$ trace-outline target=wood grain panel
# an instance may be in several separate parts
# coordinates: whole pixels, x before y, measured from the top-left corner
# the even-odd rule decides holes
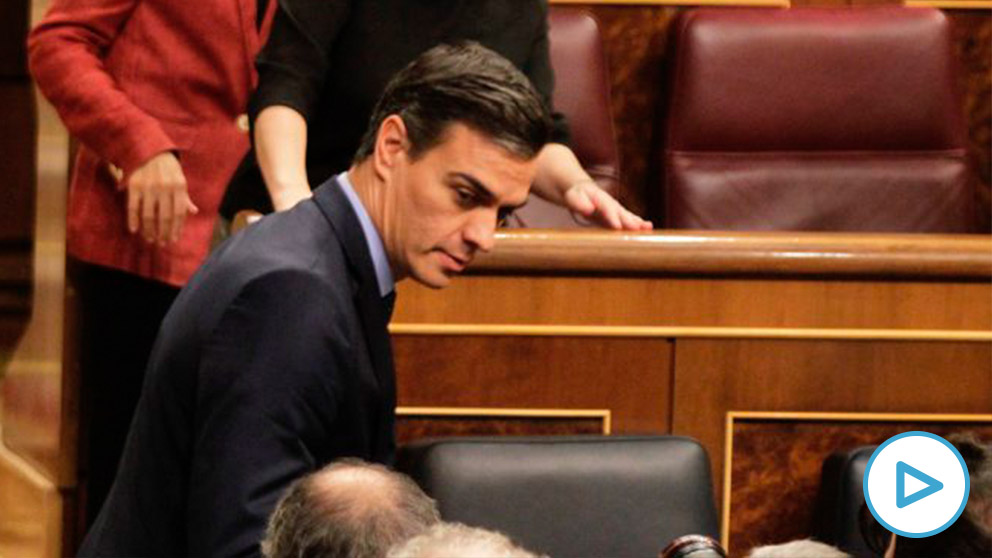
[[[664,433],[669,431],[669,420],[671,343],[665,339],[645,340],[629,339],[500,337],[393,335],[399,399],[400,406],[583,409],[609,409],[612,414],[612,431],[616,433]]]
[[[992,231],[992,18],[988,9],[982,10],[954,10],[946,12],[953,24],[954,44],[960,67],[959,77],[964,98],[964,108],[968,125],[969,151],[975,163],[978,181],[978,199],[976,203],[987,231]]]
[[[730,411],[806,411],[835,412],[954,413],[992,414],[992,343],[811,341],[712,340],[678,340],[676,347],[672,432],[697,437],[709,452],[713,464],[715,485],[721,485],[726,413]]]
[[[63,555],[57,535],[62,519],[61,499],[55,486],[32,470],[30,466],[0,446],[0,509],[2,513],[0,523],[0,556],[12,558],[24,557],[43,558],[56,558]]]
[[[837,422],[829,421],[748,419],[734,421],[729,544],[735,555],[742,555],[755,546],[781,543],[814,536],[813,516],[823,462],[833,452],[850,450],[864,445],[876,445],[899,433],[914,430],[922,430],[945,436],[954,432],[971,431],[992,442],[992,423],[915,421],[901,422]]]
[[[423,438],[472,436],[519,436],[603,434],[603,419],[587,418],[547,417],[543,418],[527,417],[451,417],[399,416],[397,420],[396,430],[397,444],[402,445]]]
[[[828,280],[683,278],[565,277],[517,277],[477,276],[458,279],[445,291],[434,291],[407,282],[400,285],[394,323],[479,324],[610,325],[799,328],[852,328],[992,331],[992,285],[983,283],[887,282]]]

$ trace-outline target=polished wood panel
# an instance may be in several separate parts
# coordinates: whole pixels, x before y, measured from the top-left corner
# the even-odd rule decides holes
[[[729,547],[734,555],[742,555],[755,546],[781,543],[809,537],[815,534],[813,513],[818,492],[823,462],[831,453],[850,450],[864,445],[876,445],[899,433],[914,430],[922,430],[945,436],[954,432],[969,431],[992,443],[992,415],[983,422],[949,422],[938,419],[922,421],[910,414],[902,422],[883,422],[869,416],[858,422],[808,419],[738,419],[733,422],[733,455],[731,460],[730,521],[726,527],[729,532]]]
[[[0,556],[7,558],[29,557],[34,558],[56,558],[63,555],[57,535],[60,531],[62,518],[61,498],[56,486],[49,480],[40,475],[15,455],[0,446]]]
[[[603,424],[601,419],[589,418],[576,418],[480,417],[407,417],[401,416],[397,418],[396,435],[397,443],[401,445],[423,438],[477,436],[517,436],[603,434]]]
[[[669,431],[671,371],[671,343],[664,339],[647,340],[627,339],[506,337],[394,335],[393,339],[397,376],[399,406],[516,408],[557,409],[608,409],[611,413],[612,431],[616,433],[664,433]]]
[[[491,324],[771,328],[790,330],[809,328],[978,331],[992,331],[992,285],[980,283],[905,282],[827,280],[711,278],[536,277],[478,276],[458,280],[441,293],[408,283],[401,284],[393,325],[398,329],[405,324]]]
[[[676,344],[672,433],[694,436],[706,447],[712,460],[715,485],[721,485],[726,413],[730,411],[809,411],[834,412],[957,413],[992,414],[992,343],[815,341],[736,340],[681,340]]]

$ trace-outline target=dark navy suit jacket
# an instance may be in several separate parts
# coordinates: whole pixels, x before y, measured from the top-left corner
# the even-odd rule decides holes
[[[267,519],[289,482],[337,458],[348,456],[389,463],[394,449],[395,380],[387,328],[388,310],[380,295],[366,241],[358,220],[338,184],[332,179],[316,190],[313,198],[286,212],[270,215],[229,240],[206,262],[180,294],[163,323],[149,362],[147,376],[114,487],[79,553],[83,556],[256,556]]]

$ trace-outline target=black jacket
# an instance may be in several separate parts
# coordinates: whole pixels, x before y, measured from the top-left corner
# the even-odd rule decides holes
[[[388,311],[380,295],[366,241],[355,213],[333,178],[292,211],[271,215],[232,238],[206,262],[180,294],[163,323],[148,365],[147,376],[118,474],[107,501],[82,546],[81,556],[257,556],[267,517],[289,482],[339,457],[349,456],[389,463],[394,449],[395,380],[387,328]]]

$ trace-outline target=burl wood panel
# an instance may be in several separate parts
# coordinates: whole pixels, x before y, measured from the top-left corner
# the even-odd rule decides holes
[[[659,184],[655,153],[656,135],[660,131],[659,122],[664,80],[662,63],[664,59],[669,25],[679,9],[671,7],[651,6],[617,6],[595,5],[586,7],[599,21],[609,68],[610,84],[612,92],[612,110],[616,125],[622,176],[619,199],[635,211],[642,214],[652,213],[649,205],[657,200],[652,194]]]
[[[682,340],[676,344],[672,432],[698,438],[710,454],[718,495],[722,484],[725,419],[727,411],[794,411],[992,414],[992,342],[913,342],[746,340]]]
[[[604,434],[603,420],[598,418],[536,417],[461,417],[397,416],[396,433],[397,444],[402,445],[422,438],[476,436],[525,436],[558,435]]]
[[[612,411],[612,430],[616,433],[665,433],[669,431],[671,343],[663,339],[652,340],[612,338],[444,336],[439,335],[393,335],[399,406],[438,407],[479,407],[553,409],[608,409]]]
[[[947,13],[953,24],[955,49],[960,65],[960,76],[969,135],[970,153],[974,159],[978,182],[978,207],[986,230],[992,230],[992,17],[989,10],[948,10]]]
[[[945,436],[954,432],[973,431],[983,440],[992,441],[992,423],[866,422],[744,419],[735,421],[734,429],[731,492],[730,547],[735,555],[742,555],[755,546],[782,543],[814,535],[813,513],[819,487],[823,462],[833,452],[844,451],[867,445],[876,445],[899,433],[914,430],[922,430]]]
[[[623,177],[620,198],[631,207],[656,219],[661,215],[660,172],[658,156],[662,130],[660,108],[665,92],[666,77],[663,68],[670,56],[667,46],[670,22],[678,12],[690,7],[601,5],[583,5],[600,21],[609,66],[612,91],[612,111],[616,122]],[[977,164],[980,198],[977,203],[987,222],[992,200],[992,161],[990,135],[992,124],[992,104],[990,62],[992,58],[992,21],[987,10],[945,10],[956,25],[955,46],[962,69],[962,79],[972,152]],[[793,0],[792,5],[798,7],[833,7],[901,4],[901,0]]]

